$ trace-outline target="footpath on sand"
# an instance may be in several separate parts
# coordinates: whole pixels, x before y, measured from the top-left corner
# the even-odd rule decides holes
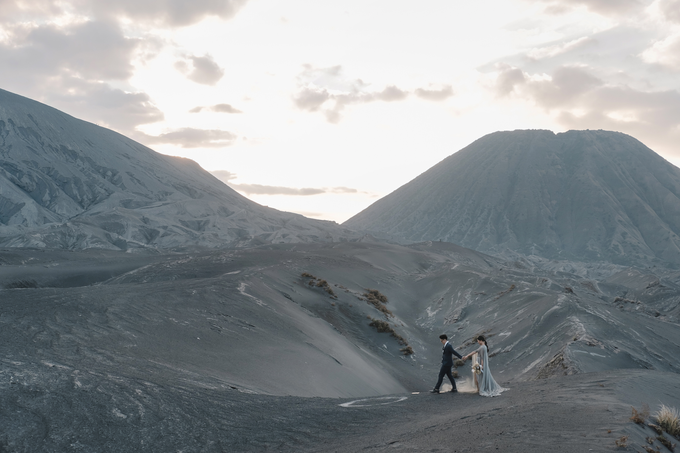
[[[657,433],[647,426],[631,422],[632,406],[639,410],[647,403],[653,415],[662,405],[680,408],[680,375],[643,370],[615,370],[517,383],[499,397],[485,398],[468,392],[432,394],[425,392],[349,401],[338,404],[343,410],[331,423],[336,427],[335,435],[320,439],[318,445],[308,445],[308,451],[352,452],[361,451],[436,451],[461,452],[498,451],[507,453],[559,451],[563,452],[620,451],[619,445],[625,443],[635,451],[644,452],[648,437],[657,438]],[[352,426],[351,419],[358,416],[363,420],[362,427]],[[665,447],[657,440],[652,446],[663,451]],[[665,434],[674,443],[678,441]]]

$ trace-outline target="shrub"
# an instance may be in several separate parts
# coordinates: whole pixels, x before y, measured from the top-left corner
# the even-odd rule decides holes
[[[371,318],[373,320],[369,324],[370,326],[375,327],[378,333],[389,333],[396,339],[399,344],[410,347],[405,339],[401,336],[385,321]]]
[[[674,452],[674,447],[675,449],[676,444],[672,444],[670,440],[668,440],[665,436],[661,435],[657,436],[657,440],[672,452]]]
[[[400,350],[403,354],[404,355],[410,355],[414,353],[414,352],[411,346],[409,345],[408,345],[405,347],[400,349]]]
[[[628,436],[623,436],[616,440],[615,441],[615,445],[620,448],[624,448],[627,447]]]
[[[680,422],[678,412],[675,408],[670,408],[664,405],[662,405],[660,410],[655,414],[655,417],[659,426],[665,431],[669,434],[673,436],[680,436]]]
[[[380,333],[390,333],[394,332],[394,331],[390,325],[385,321],[373,319],[371,323],[369,325],[376,328],[376,330]]]
[[[632,414],[630,419],[637,424],[644,425],[646,420],[649,415],[649,407],[646,403],[642,405],[642,409],[639,411],[632,407]]]
[[[302,277],[315,279],[317,278],[313,275],[307,272],[305,272],[301,274]]]
[[[454,367],[457,368],[464,365],[465,363],[462,359],[458,359],[454,361]]]
[[[657,434],[661,434],[663,433],[663,429],[658,425],[650,423],[647,425],[654,430]]]
[[[655,450],[650,447],[646,446],[642,446],[643,449],[648,453],[661,453],[659,449]]]
[[[373,305],[377,309],[383,313],[387,316],[393,316],[392,312],[388,309],[386,307],[384,304],[388,302],[387,297],[382,294],[377,290],[371,289],[367,289],[363,296],[367,302]]]
[[[373,289],[367,289],[367,293],[363,294],[367,299],[371,299],[372,298],[377,300],[381,302],[382,303],[388,303],[388,300],[386,296],[382,294],[377,290]]]

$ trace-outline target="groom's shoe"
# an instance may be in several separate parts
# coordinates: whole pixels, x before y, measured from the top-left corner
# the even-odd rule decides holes
[[[454,388],[449,392],[452,393],[458,393],[458,390],[455,388]]]
[[[440,389],[434,389],[429,392],[431,393],[438,394],[440,393],[439,390]]]

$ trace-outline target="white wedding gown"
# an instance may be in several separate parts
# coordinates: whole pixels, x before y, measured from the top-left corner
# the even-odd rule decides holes
[[[502,387],[496,383],[492,376],[489,365],[489,360],[486,345],[481,345],[476,352],[477,354],[473,356],[473,374],[475,365],[479,358],[479,363],[483,364],[481,374],[477,375],[477,379],[479,384],[479,395],[489,397],[499,396],[504,391],[509,390]]]

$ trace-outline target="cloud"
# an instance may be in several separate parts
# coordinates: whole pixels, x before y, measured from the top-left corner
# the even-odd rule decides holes
[[[398,101],[405,99],[408,95],[408,93],[402,90],[395,86],[391,85],[386,87],[383,91],[378,93],[375,95],[376,99],[387,102]]]
[[[643,1],[639,0],[539,0],[548,5],[547,12],[551,13],[560,14],[579,7],[585,7],[594,12],[604,15],[610,15],[621,16],[635,9],[642,9],[647,6]]]
[[[355,194],[360,192],[356,189],[345,187],[321,188],[298,188],[252,184],[238,184],[231,182],[238,177],[236,174],[225,170],[217,170],[210,172],[216,177],[228,185],[235,190],[250,195],[277,195],[310,196],[329,193],[334,194]]]
[[[189,111],[191,113],[198,113],[205,110],[218,113],[230,113],[234,114],[243,113],[229,104],[222,103],[224,104],[218,104],[211,106],[198,106],[194,108]]]
[[[3,69],[3,79],[9,73],[20,77],[41,78],[68,75],[97,80],[125,80],[132,76],[133,67],[130,62],[140,40],[126,38],[118,24],[107,21],[90,21],[62,28],[51,24],[36,26],[21,25],[7,26],[7,39],[0,42],[0,64]]]
[[[85,16],[105,18],[128,19],[136,23],[145,22],[164,27],[178,27],[190,25],[199,22],[207,17],[231,18],[246,4],[247,0],[117,0],[113,1],[91,0],[72,0],[68,2],[59,2],[52,0],[31,0],[11,1],[3,0],[0,4],[0,17],[15,17],[31,15],[41,15],[48,18],[69,12],[76,11]]]
[[[585,94],[591,95],[594,89],[603,85],[604,82],[592,75],[583,68],[577,67],[562,66],[555,70],[550,80],[538,80],[530,81],[527,86],[528,91],[535,100],[540,104],[548,108],[555,108],[578,105],[583,102],[582,96]]]
[[[322,112],[330,123],[337,123],[341,118],[341,113],[348,105],[364,104],[378,101],[387,102],[393,102],[405,100],[413,93],[394,85],[387,85],[380,89],[376,89],[370,84],[358,78],[349,78],[344,75],[342,67],[338,65],[324,68],[316,68],[309,65],[304,65],[303,70],[298,76],[298,87],[292,98],[295,106],[301,110],[311,112]],[[454,94],[452,88],[446,86],[438,89],[428,88],[418,88],[412,92],[423,99],[442,101]]]
[[[188,79],[200,84],[209,85],[215,85],[224,75],[224,70],[215,62],[211,56],[207,55],[202,57],[190,56],[185,59],[177,61],[175,64],[175,68],[182,73],[186,75]]]
[[[527,53],[527,57],[534,60],[539,60],[547,58],[552,58],[565,53],[585,47],[595,42],[595,40],[591,37],[579,37],[581,38],[574,39],[567,42],[535,49],[532,50]]]
[[[661,10],[669,21],[680,23],[680,0],[665,0],[660,2],[660,6]]]
[[[680,33],[673,35],[669,36],[662,40],[656,42],[649,48],[644,51],[641,56],[646,63],[658,64],[672,70],[680,71]]]
[[[251,195],[288,195],[305,196],[316,195],[325,193],[325,190],[312,188],[296,188],[273,186],[254,184],[236,184],[230,183],[229,186],[238,191]]]
[[[217,148],[230,146],[238,137],[231,132],[219,130],[206,130],[191,128],[182,128],[155,136],[143,134],[143,139],[146,144],[156,144],[158,143],[178,145],[184,148]]]
[[[515,75],[513,84],[503,85],[503,74],[517,74],[518,68],[502,68],[497,81],[496,92],[506,92],[508,96],[533,102],[547,111],[555,114],[559,122],[568,128],[585,129],[604,129],[624,132],[634,136],[651,146],[663,146],[667,152],[677,152],[677,144],[680,140],[680,92],[676,90],[656,91],[643,91],[623,85],[608,84],[589,72],[588,68],[563,66],[554,70],[552,76],[534,75],[523,73],[521,77]],[[508,86],[512,87],[511,91],[506,90]]]
[[[97,118],[100,125],[120,130],[133,130],[137,125],[157,122],[164,120],[164,115],[153,103],[148,95],[142,92],[132,93],[113,88],[103,83],[93,83],[75,79],[66,81],[63,85],[64,89],[60,90],[59,85],[55,86],[58,91],[47,96],[46,100],[49,104],[63,109],[72,115],[84,118]]]
[[[154,104],[147,94],[111,86],[109,82],[118,83],[132,76],[133,68],[130,62],[142,46],[139,40],[126,38],[118,24],[110,21],[89,21],[61,26],[50,24],[35,25],[19,24],[8,24],[4,25],[5,37],[0,43],[0,85],[4,88],[46,103],[67,113],[119,131],[128,136],[136,126],[163,120],[163,114]]]
[[[515,86],[523,84],[526,80],[524,73],[521,69],[505,64],[501,64],[497,66],[499,70],[498,71],[495,90],[496,90],[496,94],[502,97],[510,94],[514,90]]]
[[[417,96],[423,99],[433,101],[442,101],[454,95],[451,85],[438,88],[417,88],[414,92]]]

